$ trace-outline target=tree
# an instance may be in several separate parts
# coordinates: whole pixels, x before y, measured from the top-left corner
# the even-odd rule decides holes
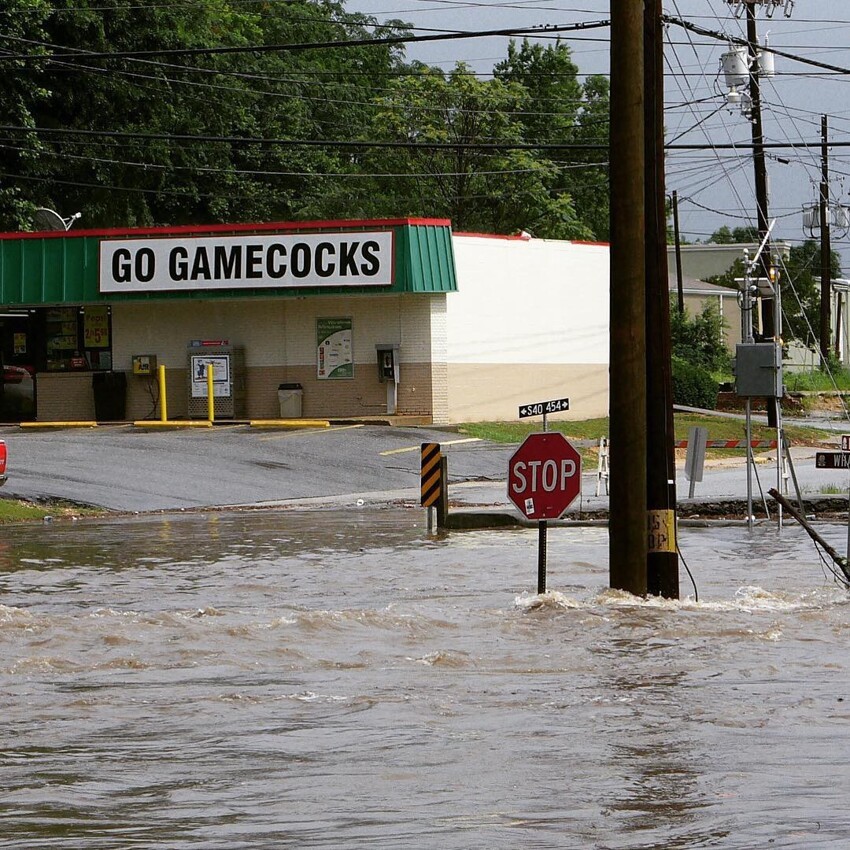
[[[399,67],[399,47],[381,46],[337,51],[322,50],[146,59],[102,59],[25,63],[11,69],[12,87],[0,90],[0,111],[10,125],[87,131],[80,135],[15,133],[15,145],[30,152],[12,163],[9,189],[0,199],[0,224],[5,230],[29,226],[31,210],[38,205],[83,212],[87,226],[123,226],[295,218],[315,187],[314,175],[339,170],[340,155],[329,148],[259,145],[238,141],[254,137],[310,140],[349,137],[365,124],[375,78]],[[367,37],[372,20],[362,15],[347,15],[340,4],[323,0],[261,6],[221,0],[184,4],[139,4],[129,0],[114,0],[105,6],[92,0],[81,0],[67,6],[54,2],[51,14],[9,16],[27,22],[27,42],[15,46],[36,53],[109,52],[280,43],[320,43]],[[32,201],[23,206],[9,202],[10,190]],[[181,141],[181,135],[222,138],[198,143]]]
[[[609,239],[609,188],[607,164],[610,102],[608,77],[589,76],[583,86],[578,79],[578,67],[574,64],[569,47],[561,42],[546,46],[530,43],[526,38],[519,47],[513,42],[509,43],[508,57],[493,68],[497,79],[522,85],[528,93],[527,107],[518,117],[524,128],[523,136],[527,142],[545,144],[597,144],[605,148],[599,151],[549,150],[544,154],[557,168],[550,191],[556,195],[567,195],[572,198],[578,218],[599,241]]]
[[[490,148],[485,144],[523,142],[524,126],[519,116],[525,113],[529,95],[521,85],[497,79],[478,80],[462,62],[447,75],[438,69],[419,66],[418,73],[394,79],[380,98],[367,131],[368,138],[394,143],[418,142],[419,148],[402,147],[363,152],[356,165],[363,171],[374,175],[368,192],[361,193],[361,211],[370,215],[433,215],[449,217],[458,230],[507,233],[527,230],[540,237],[568,239],[590,238],[590,231],[579,220],[569,195],[551,189],[558,171],[549,158],[531,151]],[[426,147],[427,142],[449,146],[442,148]]]
[[[708,244],[721,244],[756,243],[760,241],[757,228],[749,226],[745,227],[737,227],[731,230],[728,226],[724,225],[714,232],[708,239]]]

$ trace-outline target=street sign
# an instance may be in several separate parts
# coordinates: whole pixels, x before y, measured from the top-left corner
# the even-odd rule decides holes
[[[850,452],[816,452],[816,468],[823,469],[850,469]]]
[[[508,497],[527,518],[533,520],[558,519],[581,492],[581,455],[559,431],[530,434],[509,460],[508,475]]]
[[[519,419],[566,411],[570,410],[570,402],[569,398],[563,398],[543,402],[539,402],[523,405],[519,407]]]

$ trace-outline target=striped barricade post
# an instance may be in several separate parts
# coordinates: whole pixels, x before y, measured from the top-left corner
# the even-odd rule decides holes
[[[447,483],[445,471],[446,465],[439,443],[421,443],[421,472],[420,476],[421,492],[421,505],[427,509],[428,517],[428,529],[432,530],[434,513],[431,509],[436,509],[436,523],[438,527],[444,527],[447,508],[447,500],[446,495]]]

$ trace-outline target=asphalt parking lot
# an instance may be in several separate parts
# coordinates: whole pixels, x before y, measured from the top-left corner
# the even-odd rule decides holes
[[[88,429],[24,430],[14,426],[0,426],[0,438],[7,442],[9,457],[9,480],[0,495],[38,500],[59,498],[121,511],[153,511],[313,500],[343,503],[380,494],[383,499],[419,500],[419,446],[426,441],[440,442],[449,461],[449,481],[504,481],[509,456],[516,447],[492,444],[437,429],[375,425],[341,425],[323,429],[278,430],[258,429],[243,424],[225,424],[206,429],[148,431],[128,425],[103,426]]]

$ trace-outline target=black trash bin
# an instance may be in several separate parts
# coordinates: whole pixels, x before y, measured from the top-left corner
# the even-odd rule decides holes
[[[92,384],[94,397],[95,417],[97,421],[123,421],[126,416],[126,374],[122,372],[94,372],[92,376]]]

